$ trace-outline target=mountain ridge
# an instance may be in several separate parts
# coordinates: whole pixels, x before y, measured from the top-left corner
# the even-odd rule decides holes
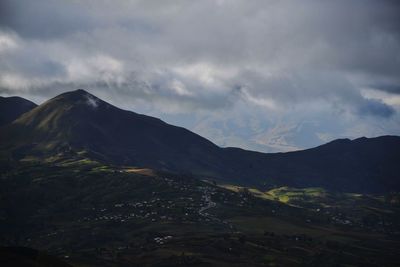
[[[184,128],[170,125],[159,119],[118,108],[81,89],[77,89],[57,96],[34,108],[0,130],[0,138],[7,141],[0,142],[0,151],[9,158],[22,159],[27,157],[46,158],[55,156],[66,157],[83,153],[91,158],[113,164],[145,167],[165,171],[180,173],[188,173],[203,178],[257,187],[263,189],[284,185],[299,187],[320,186],[333,190],[361,192],[387,191],[393,188],[400,188],[398,160],[400,156],[400,136],[386,136],[374,138],[339,139],[317,147],[304,150],[282,153],[264,153],[235,148],[221,148],[210,141]]]

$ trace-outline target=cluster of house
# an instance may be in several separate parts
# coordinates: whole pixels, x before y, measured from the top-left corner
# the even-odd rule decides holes
[[[167,235],[169,236],[159,237],[155,237],[154,240],[157,244],[162,245],[167,241],[173,238],[171,237],[173,236]]]
[[[215,188],[210,186],[201,186],[193,187],[165,177],[164,181],[175,190],[184,191],[190,191],[189,194],[184,194],[172,200],[159,197],[157,192],[152,192],[150,199],[139,201],[133,201],[116,203],[111,206],[99,208],[93,208],[91,214],[79,219],[79,221],[114,221],[123,223],[133,219],[147,219],[153,222],[162,221],[186,220],[205,221],[213,221],[212,217],[205,211],[216,206],[216,203],[211,200],[211,196],[217,193]]]

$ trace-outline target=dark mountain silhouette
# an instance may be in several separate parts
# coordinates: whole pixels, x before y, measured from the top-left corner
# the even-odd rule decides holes
[[[169,125],[158,119],[117,108],[82,90],[78,90],[62,94],[48,101],[23,115],[11,125],[5,128],[1,133],[2,139],[8,141],[2,142],[0,146],[10,148],[14,151],[23,151],[39,157],[62,152],[70,152],[85,151],[92,157],[105,161],[120,164],[142,166],[149,166],[156,169],[192,171],[199,174],[203,170],[215,170],[219,164],[221,149],[209,141],[183,128]]]
[[[10,123],[20,116],[22,114],[32,109],[37,106],[37,105],[30,101],[20,97],[1,97],[0,95],[0,126]]]
[[[0,130],[0,148],[4,154],[15,159],[20,159],[27,156],[45,158],[56,155],[66,157],[78,154],[113,164],[145,167],[174,172],[191,173],[196,176],[223,181],[227,183],[238,183],[264,189],[284,185],[299,187],[321,186],[331,190],[361,192],[382,192],[400,189],[400,180],[398,176],[400,172],[400,137],[388,136],[368,139],[362,138],[351,141],[347,139],[337,140],[315,148],[296,152],[266,154],[234,148],[221,148],[206,139],[183,128],[170,125],[158,119],[117,108],[82,90],[77,90],[62,94],[31,110]]]

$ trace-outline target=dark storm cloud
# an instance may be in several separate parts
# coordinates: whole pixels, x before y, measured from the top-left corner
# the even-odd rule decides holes
[[[386,92],[396,94],[400,94],[400,82],[397,84],[376,84],[369,87]]]
[[[76,1],[23,1],[3,0],[0,4],[0,25],[14,30],[23,37],[34,38],[53,38],[63,36],[78,31],[87,30],[96,26],[100,21],[93,21],[89,11],[82,9]]]
[[[347,74],[360,72],[372,75],[400,76],[400,24],[399,20],[400,6],[397,1],[251,1],[208,1],[196,2],[174,1],[157,2],[153,1],[114,2],[96,1],[16,1],[6,0],[1,3],[2,14],[0,21],[2,28],[15,32],[28,47],[30,38],[42,42],[36,50],[25,49],[8,57],[8,63],[14,72],[31,73],[32,69],[28,64],[35,64],[42,74],[51,63],[56,69],[47,68],[49,78],[61,74],[63,68],[68,68],[61,57],[58,61],[46,57],[46,44],[56,50],[59,41],[59,53],[67,53],[82,54],[82,63],[89,59],[85,55],[97,52],[123,62],[125,76],[129,76],[134,69],[149,65],[153,68],[167,68],[181,65],[182,68],[201,62],[211,64],[213,68],[225,69],[232,66],[238,72],[254,70],[262,74],[272,72],[267,83],[273,83],[283,75],[290,76],[300,72],[327,71],[341,71]],[[314,89],[300,88],[294,91],[290,86],[279,85],[276,98],[301,94],[305,97],[315,95]],[[226,77],[217,77],[223,85],[226,81]],[[338,94],[347,93],[341,89],[332,90]],[[39,51],[42,44],[44,51]]]
[[[395,112],[394,108],[381,102],[381,101],[370,99],[369,100],[365,100],[363,104],[361,105],[360,106],[358,111],[359,111],[361,115],[373,115],[375,116],[387,118],[393,116]]]

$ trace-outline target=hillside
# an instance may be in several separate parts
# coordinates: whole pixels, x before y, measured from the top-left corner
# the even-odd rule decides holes
[[[29,111],[35,107],[37,106],[37,105],[30,101],[20,97],[1,97],[0,95],[0,127],[6,124],[10,123],[20,116],[22,114]]]
[[[279,188],[265,193],[274,198],[268,199],[254,196],[246,190],[231,191],[214,184],[201,181],[193,177],[133,168],[119,168],[84,159],[71,160],[50,164],[23,162],[9,171],[0,174],[0,246],[21,246],[42,250],[65,261],[73,266],[216,266],[255,266],[399,266],[400,231],[399,206],[383,196],[341,195],[318,189]]]
[[[12,150],[14,156],[20,158],[29,155],[41,158],[59,154],[68,155],[76,153],[83,153],[100,160],[117,164],[152,167],[163,170],[184,170],[202,174],[203,170],[215,170],[223,166],[218,167],[220,149],[209,141],[183,128],[169,125],[158,119],[119,109],[105,102],[82,90],[76,90],[53,98],[22,116],[11,125],[2,130],[0,134],[2,140],[0,147]]]
[[[375,138],[359,138],[354,140],[344,139],[336,140],[318,147],[301,151],[258,155],[243,151],[235,151],[238,158],[246,155],[253,158],[253,162],[251,166],[257,172],[257,176],[250,176],[250,184],[257,184],[260,180],[267,183],[267,187],[284,186],[288,185],[295,187],[322,187],[330,190],[346,192],[377,192],[398,191],[400,188],[400,179],[399,175],[400,165],[400,137],[394,136],[382,136]],[[257,187],[263,187],[259,183]]]
[[[278,186],[309,187],[323,187],[330,190],[350,192],[384,192],[392,190],[400,190],[400,180],[398,176],[400,172],[400,137],[388,136],[368,139],[364,138],[353,140],[338,140],[315,148],[295,152],[266,154],[234,148],[221,148],[204,138],[183,128],[170,125],[158,119],[117,108],[82,90],[77,90],[62,94],[25,113],[11,124],[0,129],[0,147],[2,158],[8,160],[39,160],[54,161],[79,155],[110,164],[144,167],[178,173],[190,173],[204,179],[215,180],[267,189]]]

